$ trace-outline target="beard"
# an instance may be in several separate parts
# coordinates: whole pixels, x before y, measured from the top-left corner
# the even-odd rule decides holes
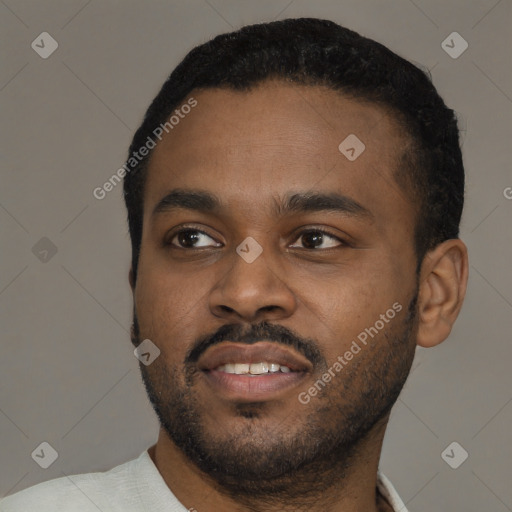
[[[303,505],[318,498],[319,494],[342,481],[357,456],[362,443],[383,432],[389,414],[405,383],[414,358],[417,326],[417,292],[409,305],[404,320],[394,319],[315,397],[306,406],[296,404],[305,411],[298,422],[285,421],[276,424],[269,420],[269,404],[262,402],[232,404],[231,414],[238,420],[232,430],[221,424],[211,426],[212,416],[196,392],[195,383],[200,376],[195,361],[208,347],[225,340],[250,343],[264,339],[290,345],[310,359],[314,366],[315,382],[326,370],[328,365],[315,341],[302,338],[284,327],[262,322],[243,334],[239,325],[227,325],[220,328],[215,335],[199,340],[187,354],[183,366],[167,366],[164,357],[159,357],[149,366],[140,365],[143,382],[161,426],[173,442],[191,462],[195,464],[220,491],[257,510],[278,501],[289,506],[295,500]],[[141,342],[137,317],[135,311],[131,340],[136,346]]]

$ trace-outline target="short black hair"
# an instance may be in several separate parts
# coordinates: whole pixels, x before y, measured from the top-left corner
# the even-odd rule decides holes
[[[136,131],[129,149],[129,156],[146,144],[156,127],[165,123],[174,110],[194,89],[227,88],[246,92],[267,79],[278,79],[301,85],[323,85],[352,98],[373,103],[381,107],[395,119],[410,142],[404,148],[397,164],[395,180],[408,195],[417,212],[414,241],[419,269],[425,254],[441,242],[458,237],[464,199],[464,172],[456,114],[445,105],[432,83],[430,75],[379,43],[328,20],[312,18],[297,18],[246,26],[234,32],[223,34],[191,50],[171,74],[149,107],[141,125]],[[143,198],[148,162],[151,155],[150,151],[124,178],[124,197],[128,212],[128,219],[132,248],[132,266],[135,279],[142,236]]]

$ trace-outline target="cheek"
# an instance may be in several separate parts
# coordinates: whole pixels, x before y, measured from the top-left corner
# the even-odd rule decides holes
[[[162,352],[169,352],[170,356],[174,350],[181,354],[180,346],[185,346],[190,340],[183,338],[186,333],[195,333],[198,322],[198,309],[205,292],[199,288],[201,281],[191,279],[190,282],[184,283],[183,278],[156,265],[152,265],[147,261],[140,266],[141,272],[137,279],[137,284],[134,296],[141,337],[150,339],[159,346]]]
[[[311,334],[324,342],[324,355],[328,361],[334,361],[339,356],[343,356],[351,347],[355,340],[363,347],[365,341],[369,343],[380,338],[383,334],[397,327],[401,321],[397,311],[406,309],[405,298],[408,292],[397,277],[393,267],[382,261],[360,267],[357,271],[353,268],[345,273],[341,271],[328,280],[321,280],[301,289],[301,302],[304,302],[305,310],[313,323],[308,323],[310,329],[314,322],[317,326]],[[348,353],[348,358],[353,357]],[[359,350],[355,346],[354,351]]]
[[[390,307],[395,301],[400,299],[400,293],[403,293],[403,285],[397,277],[393,264],[380,253],[367,254],[359,256],[348,264],[335,267],[327,274],[311,279],[299,279],[295,288],[301,299],[309,308],[313,308],[321,321],[326,322],[334,327],[342,326],[346,328],[366,322]]]

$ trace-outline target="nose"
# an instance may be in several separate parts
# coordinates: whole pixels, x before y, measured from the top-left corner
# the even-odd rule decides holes
[[[234,251],[232,257],[232,262],[227,263],[230,267],[212,290],[209,299],[210,310],[214,316],[231,321],[259,322],[265,320],[279,320],[291,316],[297,307],[297,301],[295,295],[287,284],[285,275],[271,259],[270,251],[264,250],[251,264]]]

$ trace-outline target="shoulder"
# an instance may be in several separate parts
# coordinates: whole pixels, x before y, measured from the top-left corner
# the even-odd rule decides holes
[[[81,480],[90,475],[82,475],[74,477],[64,477],[39,484],[2,499],[0,502],[0,511],[3,512],[47,512],[61,510],[68,512],[77,512],[81,510],[85,512],[93,511],[97,512],[97,508],[90,500],[95,498],[93,497],[88,499],[88,495],[81,492],[80,488]]]
[[[112,505],[113,501],[117,505],[125,506],[124,510],[133,510],[129,507],[136,505],[137,493],[137,485],[136,480],[133,476],[133,466],[139,459],[135,459],[114,468],[109,471],[67,476],[41,483],[0,500],[0,512],[99,512],[97,511],[108,512],[116,510]],[[119,496],[123,497],[124,504],[119,501]]]

